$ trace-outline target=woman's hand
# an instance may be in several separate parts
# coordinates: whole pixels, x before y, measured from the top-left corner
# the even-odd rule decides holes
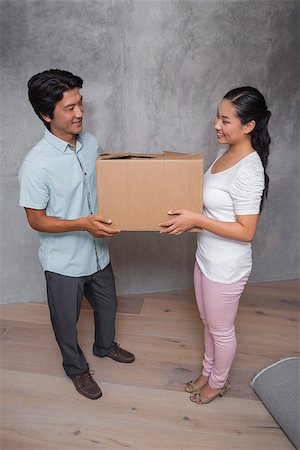
[[[169,211],[168,214],[173,217],[168,221],[159,224],[160,227],[164,227],[164,230],[161,230],[160,233],[164,233],[176,235],[179,235],[193,228],[198,227],[199,229],[199,223],[201,215],[187,210],[179,209],[177,210]]]

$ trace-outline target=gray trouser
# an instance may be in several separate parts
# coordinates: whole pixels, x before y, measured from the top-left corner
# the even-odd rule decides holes
[[[110,352],[116,345],[114,341],[115,329],[115,318],[117,306],[117,299],[115,289],[115,284],[113,272],[110,263],[105,268],[89,276],[75,277],[71,277],[47,271],[45,273],[47,288],[48,303],[50,311],[51,320],[55,336],[63,357],[63,366],[67,375],[71,377],[81,374],[90,368],[78,343],[77,336],[77,329],[76,325],[79,317],[83,296],[85,295],[93,309],[94,313],[95,336],[94,338],[93,353],[98,356],[104,356]]]

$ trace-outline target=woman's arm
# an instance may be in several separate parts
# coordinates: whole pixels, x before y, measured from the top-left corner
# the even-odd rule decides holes
[[[168,212],[168,214],[173,217],[168,221],[158,225],[165,228],[160,233],[174,234],[178,235],[193,228],[204,229],[219,236],[235,240],[246,242],[251,242],[253,239],[256,231],[259,214],[241,215],[236,216],[236,222],[224,222],[214,219],[209,218],[203,215],[189,211],[180,209]]]
[[[28,222],[33,229],[40,232],[55,233],[59,233],[75,231],[86,231],[95,237],[111,236],[120,232],[121,231],[111,227],[111,220],[102,218],[98,215],[91,215],[77,219],[69,220],[60,219],[46,215],[44,210],[38,210],[27,208],[25,208]]]

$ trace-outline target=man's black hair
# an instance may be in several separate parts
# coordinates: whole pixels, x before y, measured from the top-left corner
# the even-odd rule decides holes
[[[83,81],[81,78],[65,70],[54,69],[50,69],[32,76],[28,82],[28,94],[29,100],[35,112],[49,130],[50,128],[50,124],[42,119],[42,115],[47,115],[52,119],[53,117],[55,106],[63,97],[64,92],[75,88],[82,89]]]

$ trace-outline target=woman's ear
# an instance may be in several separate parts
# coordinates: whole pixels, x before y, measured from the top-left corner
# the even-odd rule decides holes
[[[252,132],[256,125],[256,122],[253,120],[252,120],[245,125],[244,126],[244,130],[245,134],[248,134]]]

